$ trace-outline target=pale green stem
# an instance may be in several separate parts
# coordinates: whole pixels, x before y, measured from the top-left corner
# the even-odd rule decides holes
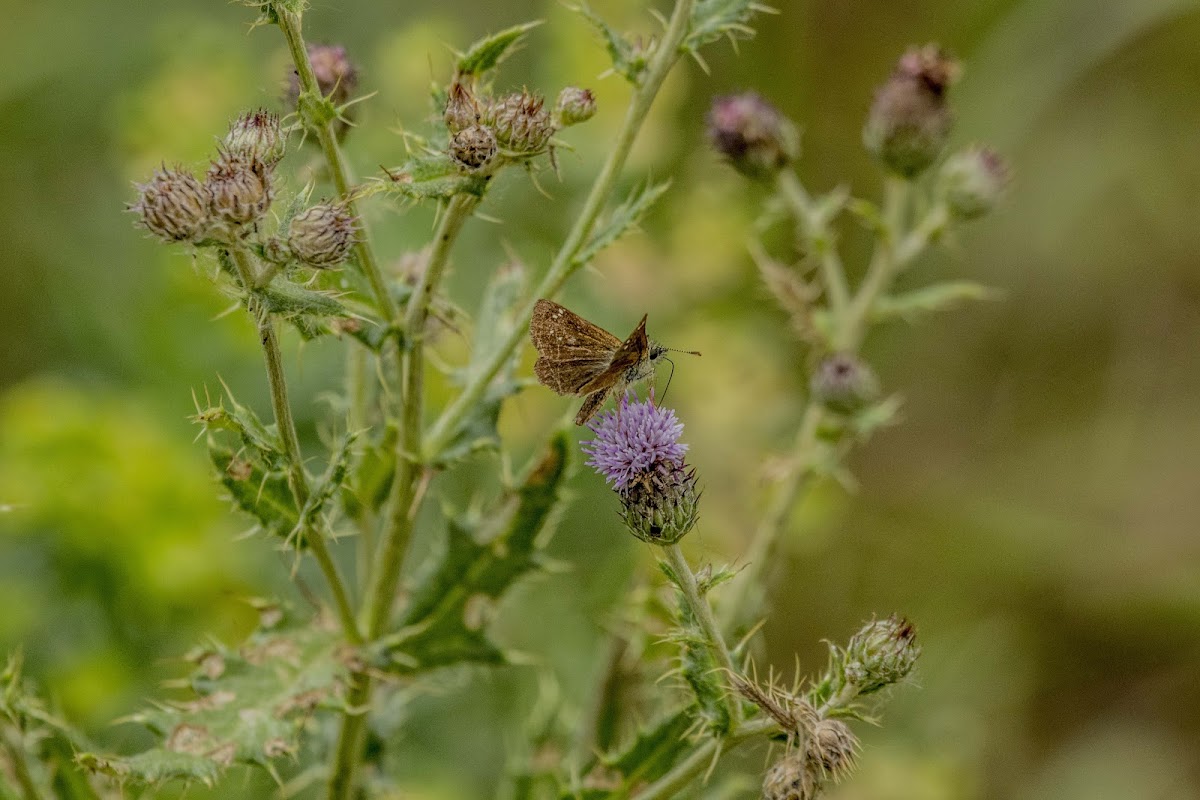
[[[866,332],[868,315],[874,303],[895,276],[900,267],[896,254],[911,183],[890,176],[885,184],[885,196],[883,212],[883,229],[865,277],[844,315],[835,321],[834,346],[844,352],[853,352],[858,349]]]
[[[255,319],[265,360],[273,411],[280,443],[288,467],[287,480],[298,509],[302,514],[310,495],[310,489],[303,463],[289,400],[281,352],[272,316],[263,309],[257,307],[251,287],[256,286],[257,272],[247,251],[239,246],[228,250],[243,285],[251,293],[248,298],[248,309]],[[306,523],[302,534],[329,585],[336,609],[347,637],[354,643],[362,642],[344,582],[328,549],[323,532]]]
[[[846,684],[838,693],[823,704],[817,711],[817,716],[823,719],[833,710],[847,705],[859,695],[859,688],[853,684]]]
[[[358,219],[359,233],[354,248],[358,263],[368,281],[380,312],[390,325],[398,322],[398,308],[390,293],[371,246],[368,228],[364,220],[358,213],[352,190],[354,184],[330,121],[312,125],[322,150],[336,191],[349,212]],[[276,3],[275,8],[279,26],[285,37],[299,80],[302,96],[321,97],[321,91],[310,62],[303,37],[301,16],[283,9]]]
[[[722,679],[729,690],[725,696],[730,717],[735,727],[741,720],[741,707],[731,683],[734,676],[739,674],[707,599],[701,594],[695,577],[679,545],[671,544],[664,547],[668,562],[675,576],[684,599],[700,627],[708,648],[724,672]]]
[[[744,723],[722,738],[706,740],[662,777],[633,794],[633,800],[670,800],[684,790],[691,782],[705,773],[711,766],[715,759],[752,739],[773,734],[779,732],[779,724],[769,717],[760,717]]]
[[[4,749],[8,754],[8,760],[14,777],[20,789],[23,800],[42,800],[43,795],[37,786],[30,771],[20,731],[14,725],[11,729],[0,723],[0,734],[3,738]]]
[[[424,454],[428,458],[440,452],[452,438],[465,417],[479,401],[497,374],[510,359],[524,338],[537,298],[555,296],[564,284],[583,264],[576,258],[592,231],[599,215],[612,193],[639,131],[664,80],[681,55],[681,46],[688,32],[688,24],[695,0],[677,0],[666,30],[643,76],[643,81],[632,96],[621,128],[616,137],[613,148],[592,185],[583,207],[544,277],[507,337],[496,347],[490,359],[439,417],[426,438]]]
[[[801,236],[810,248],[817,251],[823,284],[825,288],[831,312],[836,316],[841,314],[849,301],[849,291],[845,271],[826,220],[820,218],[811,198],[794,172],[785,168],[778,173],[777,183],[781,193],[791,209]]]

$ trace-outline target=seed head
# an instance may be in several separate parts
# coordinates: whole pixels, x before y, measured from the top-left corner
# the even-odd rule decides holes
[[[549,141],[554,129],[543,98],[525,91],[501,97],[490,106],[485,115],[485,122],[489,124],[502,147],[520,154],[533,154],[541,151]]]
[[[560,125],[564,127],[575,125],[585,122],[595,115],[597,108],[593,93],[589,90],[576,87],[566,87],[559,93],[556,104],[556,117]]]
[[[479,104],[468,87],[459,82],[455,81],[450,88],[443,114],[443,119],[450,133],[454,134],[467,128],[478,125],[481,116]]]
[[[887,81],[877,92],[863,133],[864,145],[889,169],[906,178],[915,177],[936,160],[941,153],[949,136],[954,117],[947,101],[947,92],[959,74],[959,63],[932,44],[921,48],[910,48],[901,58]]]
[[[819,364],[810,381],[810,389],[814,398],[827,408],[838,413],[853,414],[877,398],[880,390],[878,379],[868,365],[851,354],[839,353],[824,358]]]
[[[232,123],[229,131],[224,140],[224,148],[228,152],[260,161],[272,169],[283,157],[286,150],[286,135],[281,128],[279,115],[262,109],[245,113]]]
[[[884,620],[873,620],[852,637],[846,648],[843,671],[847,681],[857,686],[860,694],[867,694],[902,680],[911,672],[922,650],[917,643],[915,626],[905,618],[893,615]]]
[[[139,214],[139,224],[167,242],[193,241],[201,237],[207,228],[210,220],[210,196],[207,187],[181,167],[168,167],[164,165],[154,173],[149,182],[136,185],[139,195],[138,200],[129,206],[129,210]]]
[[[302,211],[291,220],[288,228],[287,245],[293,256],[307,266],[319,269],[333,268],[345,261],[356,241],[356,219],[343,204],[318,204]]]
[[[207,173],[205,184],[210,195],[210,207],[213,215],[230,226],[239,227],[258,220],[266,213],[273,199],[270,171],[264,162],[225,150],[211,165]]]
[[[812,770],[804,753],[797,751],[788,754],[772,765],[765,775],[762,788],[763,800],[812,800],[817,797],[820,787],[818,778]]]
[[[1008,164],[995,151],[985,147],[973,147],[950,156],[942,167],[938,179],[939,192],[952,213],[960,219],[967,220],[981,217],[992,210],[1005,192],[1010,179]]]
[[[733,167],[746,176],[760,179],[771,178],[800,155],[799,134],[794,125],[771,104],[755,92],[745,93],[715,98],[708,116],[708,135],[713,147],[728,160]]]
[[[859,747],[859,742],[849,726],[837,719],[822,719],[814,726],[809,741],[809,759],[820,768],[823,775],[837,781],[843,779],[854,767]]]
[[[454,134],[451,140],[449,151],[451,157],[466,171],[475,171],[481,169],[490,163],[497,153],[497,139],[490,129],[479,125],[473,125]]]

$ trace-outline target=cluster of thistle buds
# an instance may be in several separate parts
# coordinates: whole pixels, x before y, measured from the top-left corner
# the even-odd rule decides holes
[[[544,98],[525,90],[496,97],[477,96],[467,81],[461,78],[452,82],[443,112],[443,119],[449,134],[448,150],[451,157],[465,172],[477,172],[493,166],[499,153],[514,159],[525,160],[548,150],[554,134],[558,129],[588,121],[596,112],[595,96],[588,90],[570,86],[561,90],[553,112],[547,108]]]
[[[588,464],[601,474],[617,493],[621,503],[621,518],[631,533],[642,541],[666,546],[677,542],[693,528],[697,520],[699,495],[695,470],[687,465],[684,458],[688,445],[679,442],[683,429],[673,410],[655,405],[653,398],[633,403],[627,393],[614,411],[602,413],[590,427],[597,438],[584,443],[583,448],[590,456]]]
[[[229,247],[257,244],[265,259],[283,265],[294,263],[316,269],[330,269],[345,261],[356,240],[357,221],[343,204],[321,203],[302,210],[293,216],[284,230],[263,238],[261,224],[276,196],[274,169],[286,153],[287,135],[277,114],[258,110],[245,113],[232,123],[202,181],[182,166],[160,167],[147,183],[136,185],[140,196],[129,208],[139,216],[139,224],[166,242],[184,242],[199,246]]]

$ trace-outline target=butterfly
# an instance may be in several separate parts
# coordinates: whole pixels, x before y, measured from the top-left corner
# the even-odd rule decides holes
[[[619,394],[630,385],[654,375],[659,361],[670,349],[648,339],[645,314],[632,333],[623,341],[611,333],[550,300],[543,298],[536,302],[530,324],[530,336],[539,356],[533,368],[538,381],[560,395],[583,396],[585,400],[575,418],[576,425],[583,425],[595,415],[610,395]]]

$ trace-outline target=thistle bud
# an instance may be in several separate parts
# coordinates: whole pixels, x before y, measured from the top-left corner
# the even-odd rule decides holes
[[[322,45],[309,43],[306,50],[321,94],[337,108],[342,117],[335,121],[335,131],[339,139],[344,136],[349,127],[345,117],[352,115],[353,107],[346,107],[358,87],[358,69],[349,58],[345,47],[338,45]],[[288,84],[285,99],[289,108],[298,109],[301,88],[298,73],[293,69],[289,74]]]
[[[814,398],[828,409],[843,414],[852,414],[860,410],[878,397],[880,389],[878,380],[868,365],[851,354],[839,353],[824,358],[818,366],[810,381],[810,390]]]
[[[637,538],[649,543],[666,545],[676,542],[690,531],[698,519],[698,497],[695,470],[670,464],[664,464],[653,470],[638,474],[619,495],[622,505],[621,516],[626,526]]]
[[[483,126],[475,125],[457,132],[451,139],[449,150],[451,158],[467,171],[473,171],[481,169],[490,163],[497,153],[497,140],[491,130]]]
[[[489,123],[499,144],[506,149],[523,154],[539,153],[546,145],[554,131],[550,116],[544,106],[544,99],[524,91],[505,96],[494,102],[487,111],[485,121]]]
[[[278,114],[259,109],[244,114],[233,122],[224,141],[224,149],[228,152],[264,163],[267,167],[272,168],[283,158],[286,150],[286,136],[281,127]]]
[[[938,179],[939,194],[946,203],[952,214],[960,219],[967,220],[983,216],[992,210],[1005,191],[1010,178],[1007,164],[995,151],[985,147],[974,147],[951,156],[942,167]]]
[[[356,241],[356,220],[343,204],[319,204],[306,209],[295,216],[288,225],[287,246],[293,256],[307,266],[319,269],[333,268],[345,261]]]
[[[799,135],[795,126],[772,105],[755,92],[715,98],[708,116],[708,135],[713,147],[729,160],[730,164],[742,174],[752,178],[771,178],[800,155]]]
[[[858,688],[859,694],[867,694],[902,680],[910,673],[921,653],[921,648],[916,642],[915,626],[907,619],[893,615],[884,620],[873,620],[852,637],[846,649],[843,669],[847,682],[852,683]]]
[[[920,48],[910,48],[899,61],[888,80],[877,92],[863,132],[864,144],[887,168],[906,178],[915,177],[936,160],[944,148],[952,126],[953,116],[946,97],[947,91],[958,77],[959,64],[934,44]]]
[[[556,117],[560,125],[565,127],[583,123],[590,119],[595,115],[597,108],[593,93],[589,90],[576,87],[566,87],[559,93],[556,104]]]
[[[210,195],[210,207],[213,215],[225,223],[237,227],[256,221],[266,213],[273,199],[273,192],[269,170],[262,161],[226,151],[214,161],[207,172],[205,184]]]
[[[140,216],[139,224],[167,242],[194,240],[200,238],[208,226],[210,218],[210,197],[208,189],[192,175],[179,166],[169,168],[164,165],[154,174],[149,182],[135,186],[140,193],[138,200],[127,208]]]
[[[820,768],[823,775],[837,781],[843,779],[854,767],[859,747],[859,742],[849,726],[837,719],[822,719],[813,727],[809,744],[809,759]]]
[[[772,765],[764,777],[762,788],[763,800],[812,800],[819,795],[819,782],[803,752],[791,752]]]
[[[443,119],[450,133],[454,134],[465,129],[479,124],[480,116],[480,107],[469,88],[457,81],[451,85],[443,114]]]

